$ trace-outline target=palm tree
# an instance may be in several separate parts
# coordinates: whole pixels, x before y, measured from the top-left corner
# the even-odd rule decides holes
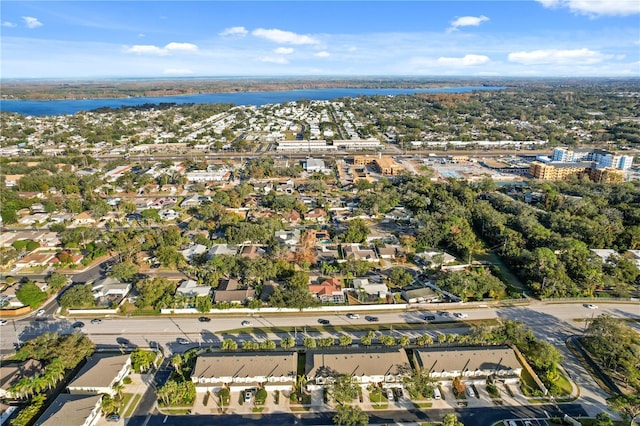
[[[181,355],[179,354],[175,354],[171,359],[171,363],[177,371],[179,371],[182,376],[183,374],[181,368],[180,368],[183,364],[183,359]]]
[[[118,400],[122,400],[122,391],[123,391],[125,387],[123,383],[119,382],[115,384],[114,383],[113,388],[116,392],[116,394],[117,398],[113,398]]]

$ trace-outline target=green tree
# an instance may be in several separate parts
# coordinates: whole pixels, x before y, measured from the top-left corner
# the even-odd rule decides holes
[[[69,288],[64,292],[60,298],[60,304],[62,308],[86,308],[95,306],[95,299],[92,292],[92,288],[91,284],[85,284],[83,285],[76,285]]]
[[[21,303],[34,309],[40,306],[47,299],[47,294],[41,290],[34,282],[28,281],[20,286],[20,287],[16,292],[16,297]]]
[[[369,234],[369,228],[364,220],[358,218],[348,221],[347,229],[342,237],[342,241],[346,243],[364,243],[366,239]]]
[[[629,394],[627,395],[620,395],[608,400],[608,404],[611,408],[613,410],[623,415],[629,423],[630,426],[634,426],[636,423],[636,419],[640,417],[640,395],[636,394]]]
[[[317,343],[315,339],[307,336],[303,339],[303,343],[304,347],[308,349],[312,349],[316,347],[317,345]]]
[[[197,310],[202,313],[206,313],[210,312],[213,308],[213,304],[212,300],[210,296],[198,296],[200,297],[196,297],[196,301],[195,305]]]
[[[289,349],[294,347],[296,342],[295,342],[294,338],[290,337],[286,337],[281,340],[280,345],[282,349]]]
[[[55,272],[47,277],[46,281],[49,288],[52,292],[56,292],[66,285],[69,281],[65,275]]]
[[[464,426],[464,424],[458,420],[455,414],[453,413],[449,413],[445,415],[443,419],[442,426]]]
[[[347,335],[341,335],[339,338],[339,345],[342,346],[350,346],[352,343],[352,337]]]
[[[124,281],[128,281],[137,275],[139,271],[139,267],[129,260],[124,262],[115,264],[112,268],[107,275],[110,277],[118,279]]]
[[[429,398],[433,397],[434,391],[436,384],[433,379],[431,379],[427,373],[421,370],[411,371],[411,375],[407,376],[403,379],[405,388],[408,390],[413,399]]]
[[[223,341],[221,345],[221,349],[225,351],[234,351],[238,349],[238,344],[232,339],[228,338],[224,340]]]
[[[358,391],[359,387],[357,384],[353,383],[351,375],[346,374],[336,377],[330,388],[330,392],[333,398],[337,403],[342,404],[347,403],[352,401],[359,396]]]
[[[409,285],[413,282],[413,277],[406,269],[398,267],[394,267],[390,272],[389,277],[390,287],[395,288],[401,288],[405,287]]]
[[[363,411],[360,407],[347,405],[340,405],[336,407],[336,413],[332,419],[335,425],[342,426],[365,426],[369,424],[369,415]]]

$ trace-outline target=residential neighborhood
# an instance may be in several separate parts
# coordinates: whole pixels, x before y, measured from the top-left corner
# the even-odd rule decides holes
[[[397,422],[441,421],[445,414],[455,414],[468,421],[478,408],[507,426],[545,423],[544,414],[593,417],[602,412],[623,416],[610,400],[632,398],[638,387],[632,347],[637,344],[640,252],[637,167],[633,165],[635,152],[621,142],[594,143],[595,123],[581,120],[578,143],[564,144],[542,137],[542,124],[525,124],[524,117],[492,124],[523,129],[516,140],[506,131],[485,141],[481,122],[453,136],[450,129],[417,132],[410,126],[421,107],[435,108],[418,96],[391,123],[385,109],[398,108],[398,98],[292,102],[258,107],[223,105],[152,106],[41,117],[3,113],[0,154],[2,195],[0,246],[1,391],[7,418],[29,417],[34,424],[57,425],[72,417],[73,424],[142,423],[160,415],[181,418],[192,416],[257,415],[268,425],[268,415],[287,415],[287,421],[332,421],[337,412],[386,412]],[[498,102],[489,95],[472,94],[492,104]],[[526,416],[535,401],[541,409]]]

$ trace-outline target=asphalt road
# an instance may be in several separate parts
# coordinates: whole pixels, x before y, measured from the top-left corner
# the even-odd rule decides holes
[[[333,412],[322,412],[320,413],[272,414],[239,415],[209,416],[200,415],[178,416],[155,415],[149,416],[135,416],[127,420],[126,426],[200,426],[221,424],[238,426],[243,425],[332,425]],[[535,418],[543,418],[559,416],[566,413],[574,417],[582,416],[586,414],[579,404],[566,404],[559,407],[552,405],[542,405],[519,407],[472,408],[455,411],[458,417],[465,425],[480,426],[489,426],[502,419]],[[394,424],[436,421],[441,421],[443,416],[451,411],[430,409],[426,410],[379,410],[368,412],[370,424]]]
[[[318,318],[328,319],[332,325],[341,326],[370,324],[362,314],[359,319],[349,319],[343,314],[281,315],[234,315],[230,311],[210,316],[211,322],[199,322],[197,317],[103,317],[101,324],[92,324],[89,317],[73,317],[58,319],[52,317],[51,313],[55,306],[47,305],[47,315],[39,318],[32,316],[23,320],[11,321],[0,329],[3,338],[0,344],[0,350],[5,353],[12,350],[14,343],[30,339],[48,331],[62,333],[73,332],[72,324],[78,320],[86,323],[82,330],[98,345],[119,345],[119,338],[125,337],[132,346],[148,347],[156,342],[172,352],[183,352],[191,347],[202,345],[219,345],[224,338],[233,337],[240,341],[249,340],[280,339],[290,334],[267,335],[260,331],[259,327],[296,326],[296,334],[290,337],[297,337],[300,342],[305,336],[320,337],[322,333],[307,331],[307,326],[318,328]],[[615,317],[640,319],[640,304],[614,304],[600,305],[598,310],[590,310],[579,304],[533,304],[525,306],[498,308],[479,308],[467,309],[462,305],[455,312],[464,312],[470,320],[505,318],[521,320],[529,325],[537,336],[558,346],[564,346],[564,342],[569,336],[584,333],[585,321],[605,312]],[[403,323],[425,323],[422,319],[426,311],[401,311],[390,313],[375,313],[379,320],[376,324],[384,328],[384,324]],[[461,326],[445,329],[445,333],[465,333],[468,327],[466,320],[440,316],[432,309],[437,319],[435,323],[446,321],[455,321]],[[225,336],[224,331],[242,328],[240,324],[243,320],[251,320],[253,327],[247,327],[247,332],[232,336]],[[426,332],[421,330],[410,330],[398,331],[389,326],[385,333],[415,337]],[[191,344],[178,345],[176,338],[186,338]],[[437,330],[428,330],[429,335],[436,336]],[[351,337],[358,338],[358,332],[353,332]]]

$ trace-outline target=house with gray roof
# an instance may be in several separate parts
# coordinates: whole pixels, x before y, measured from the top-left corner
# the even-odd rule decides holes
[[[429,376],[436,380],[443,381],[449,381],[459,376],[469,382],[480,384],[484,384],[489,376],[494,375],[508,383],[518,383],[522,367],[513,349],[506,346],[487,346],[485,347],[467,347],[445,348],[414,349],[413,353],[415,360],[414,364],[421,370],[428,372]]]
[[[183,280],[176,290],[176,294],[189,297],[205,297],[210,295],[212,290],[212,286],[199,286],[195,280]]]
[[[86,363],[70,383],[67,387],[70,394],[108,394],[113,396],[117,393],[112,387],[122,380],[130,372],[131,364],[130,355],[95,354],[89,357]]]
[[[284,391],[292,390],[295,385],[297,377],[297,352],[255,352],[253,353],[205,353],[198,356],[190,379],[196,384],[196,392],[214,392],[219,390],[223,387],[227,387],[232,391],[238,391],[250,388],[262,387],[269,392],[277,390]]]
[[[122,283],[119,279],[110,277],[106,277],[98,280],[94,282],[92,286],[92,290],[93,296],[97,299],[101,297],[114,296],[125,297],[130,292],[131,288],[131,283]]]
[[[35,423],[34,426],[93,426],[97,424],[101,414],[101,405],[102,395],[90,395],[64,394],[59,395]]]
[[[42,372],[43,367],[40,361],[29,359],[19,363],[6,364],[0,367],[0,398],[9,398],[18,396],[12,394],[9,389],[18,382],[21,378],[26,377],[32,378]]]

